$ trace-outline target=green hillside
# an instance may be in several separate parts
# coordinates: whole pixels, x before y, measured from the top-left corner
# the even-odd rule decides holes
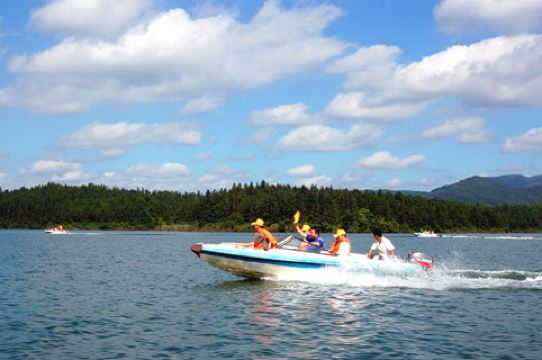
[[[434,190],[429,193],[433,197],[446,200],[451,200],[493,206],[501,205],[542,204],[542,176],[529,178],[518,175],[507,175],[499,177],[479,177],[477,176],[465,179],[453,184],[442,187]]]

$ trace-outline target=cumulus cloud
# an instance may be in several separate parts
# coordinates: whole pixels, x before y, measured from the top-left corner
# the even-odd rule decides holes
[[[377,152],[370,156],[364,158],[358,161],[357,166],[364,168],[379,169],[404,169],[412,166],[417,165],[425,161],[426,157],[422,155],[413,155],[408,157],[402,158],[397,157],[393,155],[387,151],[380,151],[382,152]]]
[[[174,178],[190,176],[190,171],[186,165],[179,163],[164,163],[160,164],[141,164],[132,166],[127,169],[127,174],[134,176],[138,176],[148,178],[170,179]]]
[[[322,125],[303,126],[291,131],[278,140],[277,147],[280,149],[291,149],[303,151],[312,151],[316,152],[331,151],[347,151],[364,146],[368,146],[376,142],[383,132],[379,127],[369,124],[358,124],[351,127],[349,131],[343,131],[343,130]]]
[[[321,187],[330,186],[332,182],[332,178],[324,175],[320,175],[320,176],[311,177],[298,180],[295,184],[297,186],[304,186],[308,187],[315,186]]]
[[[229,188],[235,182],[240,182],[247,181],[250,177],[250,173],[236,169],[235,169],[227,165],[219,165],[209,171],[198,179],[200,185],[204,185],[208,188]]]
[[[284,105],[273,108],[252,112],[249,118],[249,123],[252,125],[270,126],[275,125],[306,125],[308,124],[323,121],[319,117],[307,114],[308,105],[301,103]]]
[[[404,183],[398,178],[392,178],[387,181],[388,186],[394,188],[398,187]]]
[[[542,150],[542,127],[538,128],[533,128],[529,130],[525,134],[509,138],[508,137],[502,148],[503,152],[518,152],[535,151]]]
[[[244,141],[248,144],[266,144],[271,138],[275,131],[276,130],[272,127],[265,127],[258,130]]]
[[[297,167],[291,168],[286,173],[290,176],[298,177],[302,177],[314,175],[316,171],[315,165],[308,164],[306,165],[302,165]]]
[[[86,179],[86,175],[81,171],[69,171],[62,174],[53,174],[51,178],[52,181],[59,182],[66,182],[71,183],[76,182],[80,182]]]
[[[463,118],[456,118],[443,121],[436,125],[423,131],[422,136],[423,138],[432,139],[441,138],[456,135],[459,141],[465,143],[480,143],[487,142],[490,137],[489,133],[484,130],[485,122],[484,118],[474,117],[467,117]]]
[[[151,0],[117,0],[113,1],[107,0],[52,0],[42,7],[32,10],[29,21],[30,25],[42,30],[65,36],[111,37],[117,35],[131,24],[133,20],[137,18],[150,8]]]
[[[495,31],[507,33],[520,33],[540,29],[542,18],[542,3],[538,0],[479,0],[475,1],[465,0],[445,0],[435,7],[434,13],[435,19],[440,29],[446,32],[455,34],[459,33],[470,32],[483,28],[487,28]]]
[[[542,35],[526,35],[489,38],[471,45],[457,45],[406,65],[390,64],[383,68],[375,69],[370,68],[361,72],[355,71],[347,74],[345,85],[350,91],[363,92],[364,96],[358,95],[352,96],[350,108],[356,109],[360,100],[370,105],[377,104],[382,105],[410,104],[414,106],[438,99],[451,97],[460,99],[468,104],[483,106],[534,106],[542,104]]]
[[[326,70],[330,73],[347,73],[362,70],[373,67],[378,67],[384,64],[393,63],[397,57],[401,52],[400,48],[394,46],[378,45],[374,45],[369,47],[362,47],[357,49],[355,53],[348,55],[333,62],[327,66]]]
[[[326,108],[325,112],[327,116],[331,118],[354,119],[368,119],[390,121],[398,120],[410,117],[416,114],[422,110],[427,106],[428,102],[398,103],[387,103],[381,99],[375,98],[370,96],[366,93],[362,92],[348,92],[346,93],[339,93],[330,103]]]
[[[75,133],[64,136],[59,142],[60,146],[81,149],[118,149],[122,147],[139,144],[160,143],[179,145],[189,145],[201,143],[201,132],[191,124],[175,122],[146,124],[142,123],[135,123],[119,122],[110,124],[98,123],[91,123]]]
[[[100,152],[100,156],[104,158],[115,158],[123,156],[125,153],[125,151],[121,149],[105,149]]]
[[[75,171],[79,170],[82,166],[80,163],[74,162],[69,162],[61,160],[40,160],[33,163],[32,164],[29,171],[31,173],[43,173],[60,172]]]
[[[230,90],[243,90],[269,84],[277,80],[316,68],[343,51],[347,44],[333,38],[323,36],[323,30],[343,12],[333,5],[299,6],[284,10],[276,1],[268,1],[246,24],[237,20],[228,12],[202,18],[192,18],[185,10],[178,8],[160,13],[135,25],[114,40],[100,40],[76,37],[67,37],[54,46],[34,54],[16,56],[9,63],[9,71],[19,74],[16,81],[0,89],[0,106],[23,106],[34,110],[55,113],[80,111],[98,103],[179,100],[192,99],[211,94],[220,94]]]
[[[224,99],[217,96],[212,96],[206,95],[201,97],[187,101],[186,103],[180,111],[180,115],[190,115],[207,112],[214,109],[219,107],[224,103]]]
[[[199,152],[196,156],[196,159],[199,161],[204,161],[210,159],[212,156],[212,151],[208,150],[210,151],[203,152]]]

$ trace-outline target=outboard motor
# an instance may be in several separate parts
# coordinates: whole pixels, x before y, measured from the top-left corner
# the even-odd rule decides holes
[[[420,265],[426,270],[427,270],[433,267],[433,258],[430,256],[421,252],[415,252],[409,251],[407,255],[407,260],[408,262],[415,263]]]

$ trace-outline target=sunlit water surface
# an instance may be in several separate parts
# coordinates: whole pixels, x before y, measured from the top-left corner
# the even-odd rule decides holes
[[[239,359],[314,358],[485,359],[540,359],[542,351],[542,234],[458,235],[432,239],[415,238],[411,235],[389,235],[401,255],[415,249],[434,255],[435,270],[408,277],[377,276],[338,269],[318,271],[313,277],[302,281],[278,280],[254,281],[244,280],[211,267],[192,253],[189,246],[196,242],[242,242],[250,240],[250,234],[80,232],[67,235],[48,235],[40,231],[5,231],[0,232],[0,358],[12,359],[25,358],[43,359],[118,358],[138,359],[161,358],[200,359],[234,358]],[[352,234],[354,251],[366,252],[372,241],[368,234]],[[329,247],[331,236],[327,233],[325,239]]]

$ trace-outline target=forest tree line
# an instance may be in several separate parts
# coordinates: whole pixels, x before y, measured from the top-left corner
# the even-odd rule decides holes
[[[231,231],[242,232],[251,230],[250,223],[260,216],[272,232],[292,232],[292,216],[297,209],[302,213],[301,222],[320,227],[322,232],[329,232],[338,227],[343,227],[349,232],[369,232],[372,227],[379,226],[386,232],[407,233],[425,229],[441,232],[530,232],[542,230],[542,205],[528,205],[491,207],[427,198],[388,191],[354,190],[283,185],[271,185],[262,181],[261,183],[234,184],[232,188],[201,192],[155,191],[142,189],[130,190],[91,184],[80,186],[73,186],[51,183],[30,188],[22,188],[15,190],[0,190],[0,228],[45,228],[61,224],[68,229],[166,230],[183,231]]]

